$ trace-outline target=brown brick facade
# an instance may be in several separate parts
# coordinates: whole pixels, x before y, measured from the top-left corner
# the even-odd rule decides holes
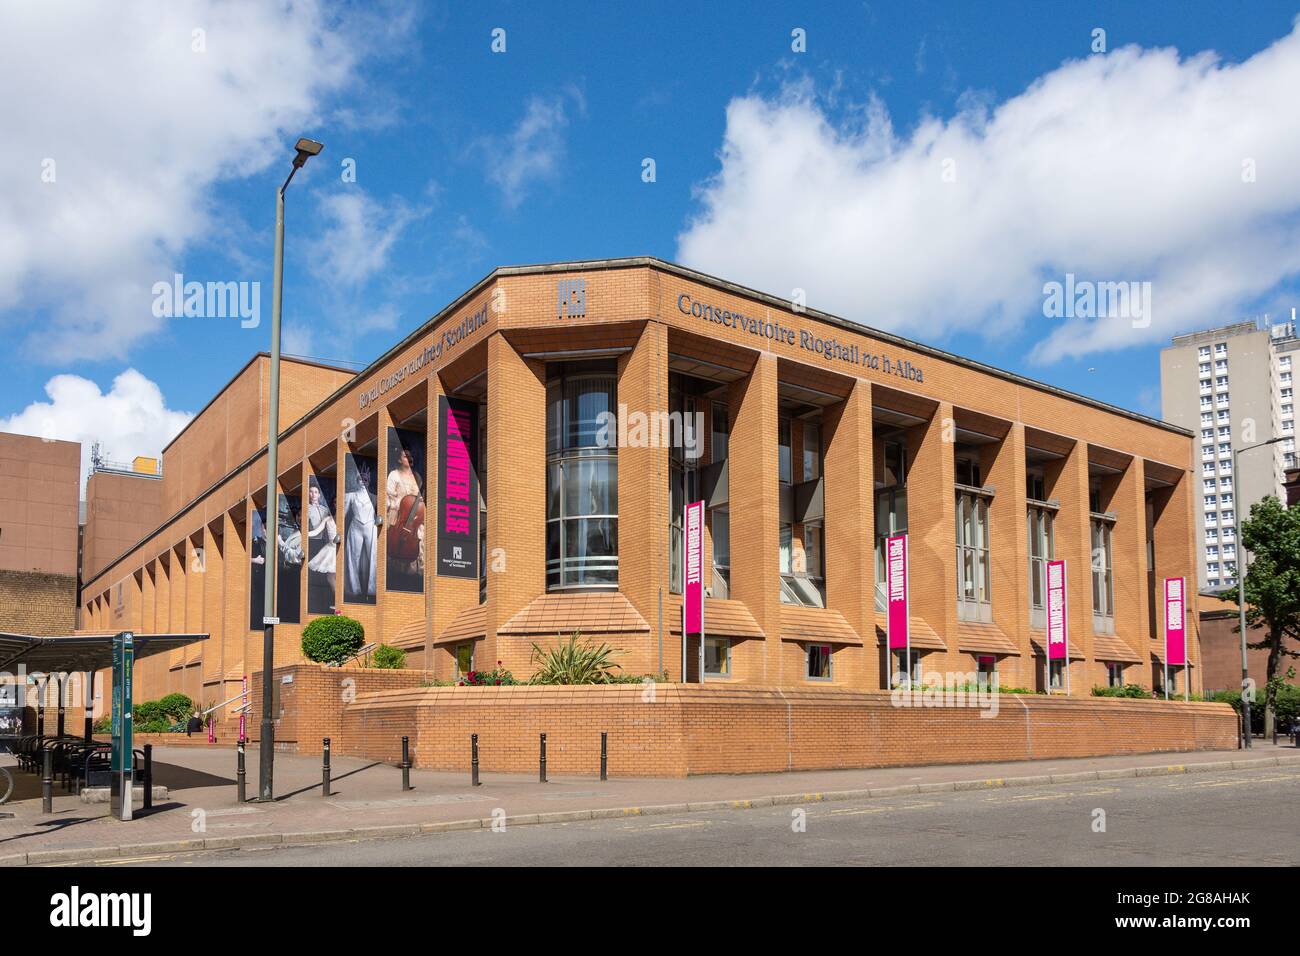
[[[389,425],[417,420],[426,431],[429,489],[436,488],[436,413],[439,394],[467,396],[486,405],[487,565],[484,603],[479,606],[477,582],[438,577],[427,560],[423,594],[388,592],[381,544],[377,604],[344,605],[340,579],[335,603],[366,626],[367,640],[403,643],[410,666],[451,678],[458,645],[473,645],[476,668],[504,666],[526,677],[531,647],[575,630],[617,646],[626,672],[681,678],[680,606],[668,571],[669,455],[664,447],[622,447],[618,454],[619,587],[637,620],[591,621],[580,595],[546,595],[546,363],[598,355],[616,360],[618,401],[634,412],[666,412],[672,370],[685,365],[717,372],[713,399],[729,419],[730,600],[716,606],[732,637],[730,675],[710,686],[824,690],[805,676],[809,641],[831,645],[831,689],[864,693],[885,687],[888,675],[875,600],[875,493],[883,483],[885,442],[905,448],[914,624],[924,672],[968,674],[981,656],[994,656],[1003,684],[1032,688],[1043,682],[1042,641],[1029,618],[1026,470],[1040,469],[1055,518],[1055,556],[1069,561],[1072,694],[1085,698],[1114,658],[1125,665],[1124,680],[1151,688],[1164,634],[1152,598],[1164,576],[1194,577],[1192,439],[1183,431],[820,314],[790,311],[787,304],[652,259],[498,270],[319,405],[336,380],[304,366],[281,415],[280,488],[300,491],[315,470],[332,467],[341,480],[346,453],[367,448],[379,458],[381,511]],[[212,639],[141,671],[143,697],[181,689],[208,702],[227,698],[260,667],[262,633],[248,629],[250,509],[265,498],[259,389],[235,381],[223,399],[221,440],[198,419],[169,450],[183,478],[179,497],[169,489],[162,527],[85,585],[83,628],[206,631]],[[800,446],[812,422],[821,427],[825,609],[783,606],[778,556],[782,502],[777,436],[783,419],[791,420],[793,483],[804,479]],[[959,456],[974,460],[987,502],[990,600],[974,619],[957,602],[955,471]],[[1112,528],[1114,611],[1094,635],[1090,532],[1095,502]],[[302,626],[308,621],[306,573],[302,575],[303,624],[277,627],[276,666],[299,662]],[[586,281],[586,315],[557,317],[557,280]],[[708,303],[710,315],[741,314],[790,334],[758,335],[690,311],[688,303]],[[1198,621],[1189,615],[1194,690],[1200,688]],[[810,345],[832,339],[859,359],[851,363]],[[805,525],[795,522],[791,550],[803,560]],[[548,621],[549,634],[518,625],[522,619]],[[111,596],[120,580],[127,598],[119,610]],[[697,680],[694,637],[686,677]],[[446,336],[472,318],[468,334]]]

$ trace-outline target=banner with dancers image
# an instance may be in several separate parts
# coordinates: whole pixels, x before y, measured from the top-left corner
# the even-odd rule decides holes
[[[306,515],[308,550],[308,613],[313,614],[335,614],[336,574],[338,547],[341,542],[334,517],[336,483],[334,477],[313,475],[309,477]]]
[[[377,460],[373,457],[348,453],[345,457],[344,530],[344,570],[343,599],[345,603],[376,604],[377,580]]]

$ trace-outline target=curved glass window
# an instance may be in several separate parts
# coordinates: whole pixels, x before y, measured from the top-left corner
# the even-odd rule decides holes
[[[547,590],[618,586],[617,508],[617,433],[613,424],[616,411],[616,378],[613,363],[590,363],[582,365],[553,365],[547,388]]]

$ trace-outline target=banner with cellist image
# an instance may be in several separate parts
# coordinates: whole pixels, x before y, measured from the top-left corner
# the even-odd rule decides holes
[[[386,579],[388,591],[422,593],[424,584],[425,520],[425,433],[389,426],[387,447],[386,510],[384,529],[387,564]]]

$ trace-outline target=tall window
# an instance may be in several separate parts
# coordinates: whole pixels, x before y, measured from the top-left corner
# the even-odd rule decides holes
[[[779,447],[779,482],[787,484],[792,483],[791,432],[791,424],[789,419],[780,417],[778,425]]]
[[[1094,632],[1108,634],[1114,632],[1114,599],[1112,553],[1111,549],[1112,525],[1109,519],[1101,515],[1094,514],[1091,519],[1091,561]]]
[[[991,621],[990,566],[988,522],[989,499],[982,495],[967,491],[958,491],[956,497],[956,541],[958,614],[961,619],[976,621]]]
[[[908,531],[908,523],[905,450],[902,442],[886,441],[883,445],[883,487],[875,492],[875,579],[876,583],[875,610],[882,613],[886,610],[885,589],[885,539],[891,535]]]
[[[684,391],[677,375],[670,379],[670,415],[679,416],[683,424],[682,437],[684,444],[678,444],[674,437],[669,448],[670,476],[669,554],[670,560],[670,589],[676,593],[681,591],[684,562],[685,531],[684,526],[684,511],[686,503],[699,499],[697,469],[699,458],[688,455],[686,446],[703,437],[692,434],[696,399]]]
[[[729,596],[730,570],[729,521],[729,512],[725,510],[713,510],[712,515],[713,570],[712,597],[725,599]]]
[[[1054,558],[1054,531],[1053,527],[1054,513],[1045,505],[1031,502],[1028,507],[1027,517],[1031,627],[1043,630],[1046,626],[1046,563]]]
[[[547,590],[618,586],[617,499],[617,446],[608,439],[606,413],[612,414],[616,408],[616,375],[613,363],[553,364],[547,387]]]
[[[713,463],[721,462],[727,457],[729,441],[729,417],[728,406],[722,403],[713,402],[711,412],[711,458]]]
[[[809,421],[803,424],[803,444],[802,481],[814,480],[820,477],[822,452],[821,443],[821,428],[819,423]]]

